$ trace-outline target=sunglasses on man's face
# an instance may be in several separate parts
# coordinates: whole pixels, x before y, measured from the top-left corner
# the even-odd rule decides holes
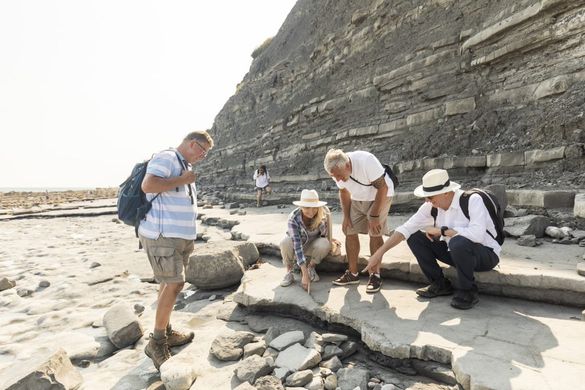
[[[206,156],[208,154],[208,150],[199,143],[200,142],[194,141],[201,149],[203,153],[201,154],[204,156]]]

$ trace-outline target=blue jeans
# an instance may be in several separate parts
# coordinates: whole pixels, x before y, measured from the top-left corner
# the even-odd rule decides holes
[[[437,261],[437,260],[456,268],[457,272],[457,281],[456,286],[458,289],[465,290],[477,289],[474,277],[474,272],[488,271],[494,268],[499,262],[499,257],[494,253],[493,249],[474,242],[462,236],[456,236],[450,239],[449,244],[444,241],[432,241],[427,238],[425,234],[419,231],[411,235],[407,242],[424,274],[431,283],[444,278],[443,272]]]

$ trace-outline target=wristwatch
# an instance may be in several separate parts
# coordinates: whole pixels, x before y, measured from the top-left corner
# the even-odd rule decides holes
[[[447,226],[443,226],[440,228],[441,234],[442,236],[446,236],[446,232],[449,228]]]

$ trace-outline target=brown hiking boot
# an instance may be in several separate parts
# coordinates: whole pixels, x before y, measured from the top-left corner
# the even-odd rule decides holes
[[[147,356],[152,360],[154,365],[157,370],[160,370],[160,366],[167,360],[171,357],[167,342],[167,338],[155,339],[153,334],[151,333],[149,337],[149,341],[144,351]]]
[[[189,343],[193,340],[194,336],[194,332],[182,332],[172,329],[166,333],[167,337],[167,343],[169,348],[180,346]]]

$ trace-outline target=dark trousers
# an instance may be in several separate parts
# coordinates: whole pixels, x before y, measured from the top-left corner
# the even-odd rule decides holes
[[[462,236],[456,236],[450,239],[449,245],[443,241],[432,241],[427,238],[425,234],[420,231],[411,235],[407,242],[424,274],[431,283],[444,278],[443,272],[437,261],[438,260],[456,268],[457,272],[457,279],[456,288],[463,290],[477,289],[474,279],[474,272],[488,271],[492,269],[499,263],[499,259],[492,249],[483,245],[474,242]]]

